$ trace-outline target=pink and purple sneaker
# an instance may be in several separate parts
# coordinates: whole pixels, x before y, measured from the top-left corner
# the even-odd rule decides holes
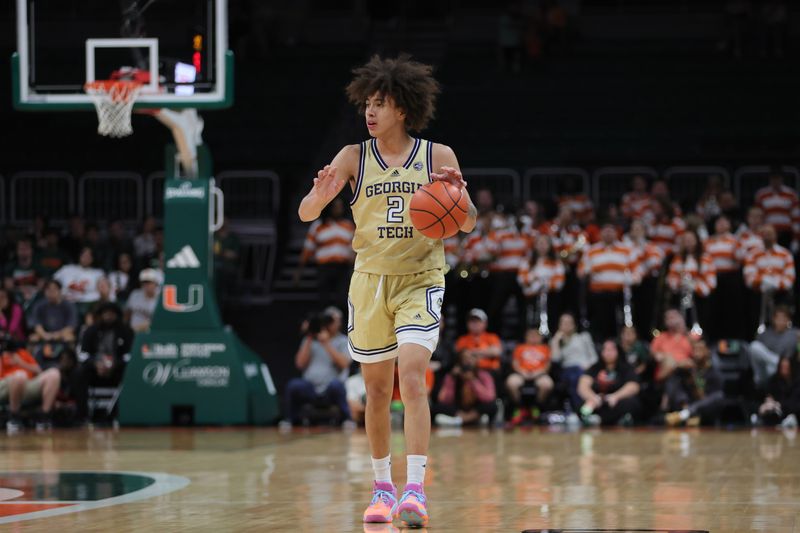
[[[408,527],[423,527],[427,525],[428,521],[428,514],[426,506],[426,498],[423,488],[421,484],[410,484],[406,485],[400,501],[397,505],[396,515],[401,521],[403,526]]]
[[[397,492],[396,488],[392,483],[375,481],[373,488],[373,497],[363,516],[363,522],[368,523],[391,523],[397,507]]]

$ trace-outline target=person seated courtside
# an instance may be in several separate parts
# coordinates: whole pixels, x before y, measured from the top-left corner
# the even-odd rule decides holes
[[[295,356],[295,366],[303,372],[302,377],[291,379],[287,385],[285,395],[287,418],[280,423],[282,428],[288,428],[301,422],[301,408],[309,403],[334,405],[338,407],[344,420],[344,424],[353,425],[345,388],[342,378],[343,371],[349,368],[351,360],[349,356],[347,337],[341,333],[342,314],[337,308],[329,307],[323,313],[312,315],[302,326],[304,337]]]
[[[620,349],[612,338],[603,343],[599,361],[587,370],[580,378],[578,386],[578,393],[584,401],[579,413],[587,425],[613,425],[619,423],[631,425],[638,416],[641,408],[638,395],[640,389],[635,370],[620,355]]]
[[[484,425],[488,425],[497,412],[495,383],[491,374],[477,366],[477,357],[472,351],[466,350],[459,354],[457,362],[444,378],[436,403],[433,408],[435,423],[440,426],[458,426],[475,424],[479,422]]]
[[[800,417],[800,376],[798,372],[796,360],[784,357],[778,363],[776,372],[767,382],[767,394],[758,411],[759,421],[765,425],[773,426],[779,424],[786,428],[796,428],[798,424],[798,417]]]
[[[506,386],[513,404],[517,409],[509,423],[512,428],[531,418],[531,404],[543,408],[554,388],[553,380],[548,374],[550,367],[550,349],[543,339],[538,329],[530,328],[526,331],[525,342],[518,345],[514,350],[512,364],[513,371],[506,380]]]
[[[676,369],[667,380],[665,386],[664,406],[666,411],[665,422],[671,426],[685,425],[696,426],[702,424],[713,424],[717,422],[724,400],[722,376],[713,363],[708,345],[703,338],[692,338],[690,342],[691,346],[691,358],[681,367]]]
[[[37,416],[36,429],[42,431],[49,430],[52,426],[52,410],[60,385],[60,373],[57,367],[42,371],[33,356],[18,343],[7,336],[1,340],[2,346],[2,354],[0,358],[0,404],[9,404],[9,418],[6,424],[7,434],[14,434],[20,432],[24,426],[20,411],[23,406],[40,405],[40,411]]]

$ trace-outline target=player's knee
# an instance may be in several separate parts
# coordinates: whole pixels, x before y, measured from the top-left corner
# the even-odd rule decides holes
[[[388,405],[391,401],[393,389],[393,384],[374,383],[372,384],[367,384],[366,388],[367,406],[379,406]]]
[[[411,375],[407,374],[405,376],[401,375],[400,380],[400,386],[401,394],[404,399],[413,399],[427,396],[427,390],[424,372],[418,375],[416,374]]]

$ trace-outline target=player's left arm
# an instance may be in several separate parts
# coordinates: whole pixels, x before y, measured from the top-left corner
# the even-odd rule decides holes
[[[470,197],[454,151],[449,146],[437,143],[434,143],[432,147],[432,159],[431,180],[446,181],[461,189],[467,198],[468,204],[468,214],[466,220],[459,229],[467,234],[474,229],[477,219],[477,210]],[[433,171],[438,169],[438,173]]]

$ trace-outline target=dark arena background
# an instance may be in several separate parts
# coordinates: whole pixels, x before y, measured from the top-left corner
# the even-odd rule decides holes
[[[433,120],[418,136],[453,148],[479,216],[475,230],[444,239],[446,286],[440,312],[427,305],[441,332],[425,376],[432,423],[425,487],[431,531],[799,532],[800,528],[800,391],[797,266],[800,249],[800,6],[786,0],[269,1],[241,0],[5,0],[0,12],[0,302],[0,443],[0,525],[22,531],[401,531],[403,523],[363,523],[374,466],[363,420],[368,391],[346,340],[353,322],[347,291],[354,264],[350,186],[312,223],[301,223],[297,210],[317,174],[344,147],[370,138],[364,119],[344,94],[354,70],[374,56],[410,58],[429,65],[441,87]],[[404,394],[396,373],[391,406],[392,475],[405,481]]]

